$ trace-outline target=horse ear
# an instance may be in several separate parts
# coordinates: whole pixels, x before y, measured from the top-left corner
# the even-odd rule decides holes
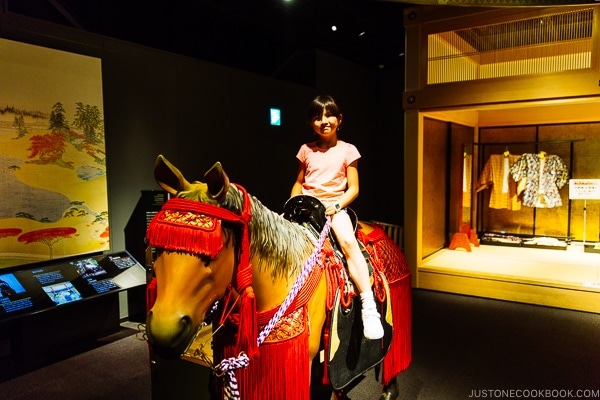
[[[208,186],[208,191],[211,197],[219,202],[221,202],[225,197],[227,193],[229,186],[230,181],[227,175],[223,169],[221,163],[217,161],[204,175],[205,182]]]
[[[155,164],[154,175],[156,181],[164,190],[173,195],[175,195],[179,192],[189,187],[190,183],[184,178],[183,174],[162,155],[159,155],[156,160]]]

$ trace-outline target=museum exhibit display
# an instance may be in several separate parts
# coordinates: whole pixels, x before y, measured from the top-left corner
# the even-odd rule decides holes
[[[595,183],[600,176],[599,149],[600,66],[598,62],[600,34],[596,23],[600,9],[596,4],[573,7],[549,7],[514,9],[470,9],[415,7],[405,8],[405,26],[407,30],[407,77],[404,95],[405,123],[405,168],[406,186],[416,189],[405,191],[404,249],[413,271],[413,287],[600,313],[600,261],[594,250],[600,242],[600,207]]]

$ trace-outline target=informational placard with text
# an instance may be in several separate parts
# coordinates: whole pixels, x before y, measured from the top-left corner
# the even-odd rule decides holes
[[[600,179],[570,179],[569,184],[569,199],[594,200],[600,200]]]

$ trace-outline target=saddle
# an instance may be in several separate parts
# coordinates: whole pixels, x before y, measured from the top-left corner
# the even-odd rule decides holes
[[[308,230],[313,238],[318,238],[326,223],[325,207],[317,198],[307,195],[298,195],[289,199],[284,206],[284,218],[292,222],[298,223]],[[345,257],[334,234],[331,230],[328,236],[334,250],[339,259],[345,263]],[[358,225],[358,218],[355,212],[350,208],[345,208],[351,220],[355,233]],[[372,266],[370,263],[370,258],[363,245],[359,240],[359,244],[369,267],[372,274]]]
[[[347,290],[355,292],[353,282],[348,278],[346,285],[328,285],[328,291],[335,291],[333,306],[328,312],[323,341],[325,354],[323,367],[327,372],[329,381],[335,390],[346,389],[359,382],[358,378],[381,362],[389,349],[392,337],[391,306],[388,301],[390,297],[388,284],[384,276],[380,274],[384,295],[375,297],[381,311],[384,336],[381,340],[367,340],[363,335],[363,327],[361,313],[361,298],[357,295],[348,296]],[[326,223],[325,206],[316,198],[306,195],[299,195],[291,198],[284,205],[284,218],[301,225],[317,240]],[[344,266],[348,277],[347,264],[343,253],[332,231],[329,231],[329,239],[337,257]],[[373,269],[368,252],[359,239],[359,244],[370,270],[370,274],[379,273]],[[356,232],[358,221],[356,213],[352,209],[347,209]],[[377,300],[383,296],[383,301]]]

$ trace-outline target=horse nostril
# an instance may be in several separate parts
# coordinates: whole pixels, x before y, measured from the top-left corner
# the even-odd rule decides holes
[[[180,333],[183,334],[187,334],[190,328],[191,324],[191,317],[187,316],[183,316],[180,320],[180,324],[181,326]]]
[[[164,321],[157,319],[157,315],[152,312],[149,312],[146,319],[146,331],[148,338],[148,342],[156,353],[166,358],[172,358],[180,356],[184,352],[192,338],[193,334],[192,320],[190,316],[185,316],[181,317],[171,325],[167,324],[163,324]]]

